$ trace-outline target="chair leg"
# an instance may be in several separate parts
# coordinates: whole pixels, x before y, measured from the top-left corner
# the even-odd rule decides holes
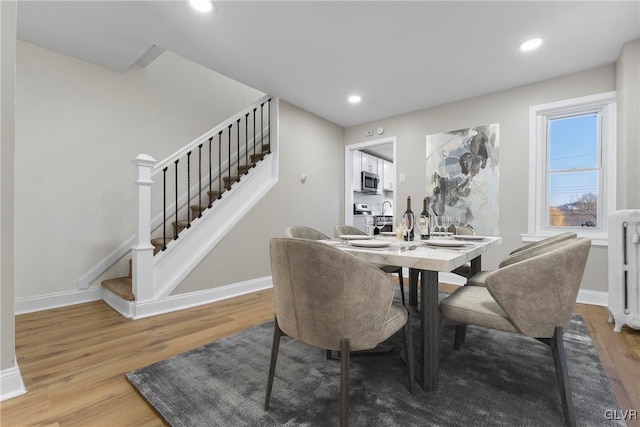
[[[341,339],[341,388],[340,411],[340,427],[348,427],[349,421],[349,364],[350,346],[349,339]]]
[[[401,268],[397,271],[398,275],[399,283],[400,287],[402,303],[403,306],[406,306],[405,299],[405,294],[403,276],[402,270]]]
[[[566,427],[575,427],[576,423],[569,382],[568,372],[565,355],[563,341],[563,330],[561,326],[556,326],[554,334],[550,342],[555,368],[558,385],[564,413]]]
[[[285,335],[279,327],[278,322],[276,317],[274,324],[274,330],[272,346],[270,365],[268,377],[268,381],[265,402],[265,411],[269,410],[270,399],[275,371],[281,336]]]
[[[403,329],[403,333],[405,344],[405,356],[407,364],[409,379],[409,389],[412,395],[415,393],[415,384],[414,361],[413,342],[411,328],[411,324],[409,316]]]

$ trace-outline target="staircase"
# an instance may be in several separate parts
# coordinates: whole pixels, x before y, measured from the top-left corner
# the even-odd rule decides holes
[[[208,132],[158,164],[148,155],[141,155],[135,160],[138,167],[138,231],[135,244],[128,253],[130,257],[128,276],[102,280],[103,300],[127,317],[138,317],[137,306],[166,298],[201,260],[205,257],[252,206],[260,200],[277,181],[278,170],[277,153],[277,100],[265,97]],[[151,200],[154,196],[163,200],[161,211],[153,219],[151,213]],[[162,180],[152,178],[162,175]]]

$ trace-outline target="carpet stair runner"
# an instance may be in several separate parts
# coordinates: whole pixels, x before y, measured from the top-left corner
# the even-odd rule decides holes
[[[221,194],[218,190],[207,191],[210,204],[201,206],[195,205],[190,205],[191,215],[191,221],[183,220],[173,221],[174,234],[166,237],[166,244],[173,240],[173,236],[176,236],[188,227],[190,223],[200,217],[203,211],[207,209],[227,191],[231,190],[233,183],[237,182],[241,179],[242,175],[246,175],[250,170],[270,152],[270,144],[263,144],[261,153],[251,154],[249,164],[245,165],[238,165],[237,175],[228,175],[223,177],[223,186]],[[101,282],[102,286],[121,298],[128,301],[135,301],[135,296],[132,290],[132,261],[129,259],[129,271],[128,276],[108,279]],[[162,251],[165,244],[164,237],[150,239],[151,243],[154,247],[154,255]]]

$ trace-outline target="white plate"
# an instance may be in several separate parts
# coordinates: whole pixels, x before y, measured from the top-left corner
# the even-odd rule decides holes
[[[390,242],[379,240],[353,240],[349,242],[353,246],[359,247],[380,248],[390,246],[391,244]]]
[[[396,236],[396,233],[394,232],[381,232],[380,234],[384,236]]]
[[[431,235],[438,236],[450,236],[455,234],[451,232],[450,232],[432,232]]]
[[[464,247],[470,245],[471,243],[452,240],[434,240],[433,239],[425,241],[426,245],[430,246],[441,247]]]
[[[365,235],[339,235],[339,238],[346,240],[365,240],[372,239],[375,237],[373,236],[372,236],[364,234]]]
[[[460,240],[467,240],[471,241],[476,240],[482,240],[486,238],[484,236],[472,235],[454,235],[453,238]]]

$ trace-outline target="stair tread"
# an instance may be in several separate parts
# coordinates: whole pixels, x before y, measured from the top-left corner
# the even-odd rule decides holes
[[[109,279],[102,281],[102,286],[109,290],[116,295],[127,301],[135,301],[135,296],[132,291],[132,278],[128,277],[121,277],[119,278]]]

